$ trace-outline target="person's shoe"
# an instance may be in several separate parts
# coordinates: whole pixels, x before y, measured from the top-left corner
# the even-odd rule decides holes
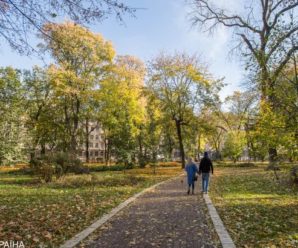
[[[190,190],[188,190],[187,192],[188,196],[190,194]]]

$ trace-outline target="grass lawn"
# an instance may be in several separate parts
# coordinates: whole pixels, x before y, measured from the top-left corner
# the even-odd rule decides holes
[[[0,171],[0,241],[18,240],[24,242],[25,247],[37,247],[41,245],[44,247],[57,247],[65,241],[92,223],[102,215],[137,192],[156,183],[182,173],[180,167],[158,168],[156,171],[156,175],[153,175],[152,168],[140,169],[135,169],[124,171],[117,171],[95,172],[88,175],[70,175],[49,184],[41,184],[38,179],[30,176],[13,174]]]
[[[232,167],[215,167],[215,174],[211,180],[210,196],[224,223],[237,247],[298,247],[298,189],[285,183],[278,183],[274,178],[273,172],[265,171],[265,165],[260,165],[257,167],[246,168]],[[289,172],[288,168],[284,168],[280,173],[282,178],[286,178]]]

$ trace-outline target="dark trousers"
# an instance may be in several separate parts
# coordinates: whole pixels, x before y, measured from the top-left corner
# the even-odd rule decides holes
[[[189,189],[191,186],[193,191],[194,190],[195,182],[193,181],[190,185],[189,183]]]

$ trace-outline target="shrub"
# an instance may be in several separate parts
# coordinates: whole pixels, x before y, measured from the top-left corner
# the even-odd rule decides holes
[[[68,153],[64,153],[61,152],[57,153],[45,155],[35,158],[30,161],[30,167],[32,172],[37,175],[46,182],[51,182],[54,175],[58,178],[62,177],[66,173],[72,172],[76,174],[82,174],[89,173],[89,169],[83,166],[81,160],[77,159],[75,155]]]
[[[43,156],[41,157],[32,159],[30,162],[30,167],[33,173],[39,176],[41,180],[43,180],[47,183],[52,181],[53,176],[55,173],[55,166],[52,165],[47,157]]]
[[[101,166],[89,166],[90,171],[98,172],[109,171],[122,171],[126,169],[127,169],[127,167],[123,165],[116,165],[108,166],[105,165]]]
[[[63,152],[57,152],[59,153],[55,153],[50,156],[50,160],[61,167],[64,174],[69,172],[73,172],[76,173],[82,171],[84,171],[82,163],[74,154]],[[85,171],[87,171],[86,168]]]
[[[249,162],[244,162],[246,163],[242,163],[236,164],[240,167],[253,167],[257,166],[253,163]]]
[[[160,162],[159,161],[158,166],[163,167],[180,167],[181,165],[181,163],[177,162]]]
[[[132,162],[128,162],[127,164],[126,162],[125,169],[133,169],[134,168],[134,164]]]

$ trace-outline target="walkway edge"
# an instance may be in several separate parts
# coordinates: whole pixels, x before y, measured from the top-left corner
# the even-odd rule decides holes
[[[79,233],[77,234],[72,238],[67,241],[62,245],[61,244],[60,248],[72,248],[82,241],[84,239],[101,226],[105,223],[120,211],[134,201],[139,197],[147,192],[152,190],[159,186],[172,180],[174,180],[182,176],[182,174],[180,174],[180,175],[173,178],[171,178],[156,184],[150,187],[145,189],[129,198],[116,207],[112,209],[109,213],[106,214],[101,217],[88,227]]]
[[[228,232],[225,227],[216,210],[211,200],[208,195],[209,194],[204,194],[203,196],[205,201],[210,215],[214,226],[217,233],[221,242],[223,248],[236,248],[236,247]]]

